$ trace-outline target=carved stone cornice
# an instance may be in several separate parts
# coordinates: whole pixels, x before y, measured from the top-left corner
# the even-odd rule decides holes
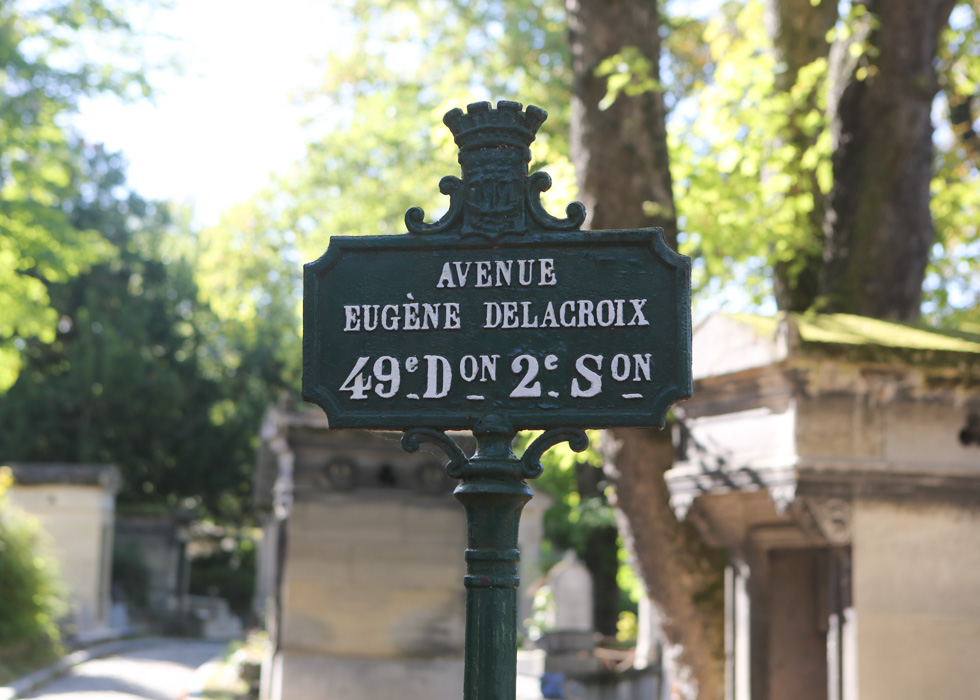
[[[793,463],[754,469],[706,469],[690,464],[680,464],[665,475],[670,494],[670,503],[678,519],[689,519],[713,542],[733,546],[760,528],[781,528],[783,546],[818,546],[822,543],[832,547],[851,545],[853,506],[859,501],[885,501],[898,504],[906,502],[921,506],[937,505],[980,509],[980,471],[928,472],[896,469],[868,461],[840,460],[798,460]],[[773,505],[773,510],[759,509],[758,492],[766,492]],[[793,544],[787,545],[786,533],[793,529]],[[700,498],[727,495],[726,499]]]
[[[980,505],[980,468],[974,471],[927,471],[896,468],[892,464],[888,469],[883,463],[809,460],[800,460],[797,467],[799,475],[798,495],[810,497],[898,501],[913,500],[920,503],[939,502],[954,505]]]
[[[803,511],[812,519],[819,533],[830,546],[846,546],[851,543],[852,529],[852,503],[850,499],[840,498],[807,497],[799,499],[802,507],[798,512]]]
[[[670,494],[670,504],[679,520],[683,520],[696,499],[703,495],[755,491],[767,489],[781,514],[792,501],[797,488],[797,477],[794,463],[784,463],[751,468],[744,467],[733,469],[720,468],[709,470],[693,465],[682,465],[669,470],[665,476]]]

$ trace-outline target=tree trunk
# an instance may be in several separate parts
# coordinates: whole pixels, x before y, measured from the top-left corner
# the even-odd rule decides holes
[[[604,637],[615,638],[618,631],[620,592],[617,577],[619,565],[617,541],[620,534],[616,526],[606,526],[593,529],[586,540],[583,561],[592,576],[593,586],[593,622],[595,631]]]
[[[580,198],[587,210],[586,228],[620,228],[663,227],[668,244],[676,248],[676,223],[666,141],[665,109],[662,91],[648,91],[636,96],[622,95],[605,111],[599,105],[606,92],[606,78],[595,75],[601,61],[628,47],[634,48],[649,62],[652,75],[657,77],[660,54],[658,3],[653,0],[566,0],[573,71],[571,138],[571,155],[576,171]]]
[[[614,487],[613,503],[618,509],[621,536],[636,562],[650,598],[660,614],[663,635],[671,647],[664,656],[666,665],[673,659],[674,667],[668,669],[672,698],[707,700],[722,699],[724,692],[724,587],[723,574],[727,554],[722,550],[707,547],[692,524],[678,522],[670,505],[664,474],[673,462],[673,447],[669,431],[652,429],[605,430],[602,443],[604,468]]]
[[[659,75],[660,50],[658,4],[653,0],[567,0],[574,82],[572,106],[571,153],[576,170],[581,198],[590,215],[587,225],[593,229],[663,227],[668,244],[676,248],[676,224],[666,140],[665,107],[662,92],[649,90],[633,96],[623,93],[604,111],[599,105],[606,93],[606,80],[595,73],[601,61],[630,47],[646,60],[651,78]],[[635,429],[619,429],[606,432],[607,458],[606,467],[614,481],[619,507],[625,516],[624,539],[636,546],[632,549],[652,600],[664,620],[663,631],[679,667],[671,674],[679,696],[711,700],[723,697],[722,614],[709,591],[716,591],[722,575],[718,557],[706,549],[692,529],[678,523],[668,503],[663,474],[671,463],[670,433]]]
[[[830,46],[826,37],[838,18],[838,3],[834,0],[823,0],[814,6],[811,0],[767,0],[766,28],[773,45],[777,61],[783,67],[774,80],[777,90],[790,91],[796,83],[800,70],[817,60],[828,56]],[[774,289],[778,308],[787,311],[805,311],[813,305],[819,295],[819,276],[822,265],[822,236],[825,201],[817,182],[816,171],[797,173],[799,181],[797,187],[805,189],[813,198],[814,206],[806,217],[812,245],[796,250],[793,261],[776,261],[774,267]],[[802,154],[817,142],[818,133],[808,133],[801,124],[809,112],[817,107],[817,95],[814,91],[791,116],[784,142],[791,144],[797,153]]]
[[[821,287],[830,311],[845,312],[892,320],[918,319],[922,285],[934,234],[929,204],[933,162],[931,108],[938,84],[934,68],[940,34],[947,25],[955,0],[865,0],[854,3],[854,10],[868,10],[850,21],[852,33],[847,39],[837,41],[831,51],[829,108],[832,121],[834,183],[827,199],[825,264]]]
[[[766,29],[773,44],[777,60],[784,67],[776,77],[776,87],[781,90],[790,90],[796,82],[799,71],[817,59],[827,57],[830,46],[827,40],[827,33],[833,28],[838,16],[838,3],[832,0],[819,0],[815,6],[811,0],[766,0]]]

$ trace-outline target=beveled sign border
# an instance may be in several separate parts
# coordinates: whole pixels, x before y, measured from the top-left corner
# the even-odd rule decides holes
[[[561,426],[597,428],[620,426],[663,426],[670,405],[692,394],[691,360],[690,259],[671,250],[664,241],[661,229],[620,230],[532,233],[496,241],[454,235],[448,232],[432,235],[410,233],[384,236],[336,236],[331,238],[327,251],[317,260],[304,266],[303,398],[322,407],[332,428],[404,429],[410,427],[429,427],[441,429],[470,429],[490,411],[504,411],[516,429],[552,428]],[[450,254],[465,251],[486,251],[486,258],[520,257],[520,251],[530,246],[554,248],[556,252],[582,247],[591,254],[610,248],[621,250],[636,246],[648,247],[663,267],[650,273],[667,276],[666,285],[672,292],[670,300],[659,299],[656,304],[670,309],[674,317],[672,326],[664,329],[674,335],[670,358],[656,357],[657,361],[669,361],[673,366],[670,383],[658,387],[653,397],[636,404],[637,408],[575,408],[564,406],[554,408],[472,407],[433,401],[420,402],[416,410],[384,410],[352,408],[338,393],[327,389],[321,372],[322,362],[332,351],[327,329],[320,327],[321,304],[342,304],[344,300],[332,298],[329,274],[345,256],[397,254],[440,251]]]

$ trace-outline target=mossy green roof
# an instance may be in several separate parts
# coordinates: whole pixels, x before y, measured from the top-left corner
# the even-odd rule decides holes
[[[845,346],[874,346],[900,349],[966,353],[980,353],[980,333],[973,332],[973,328],[961,328],[955,331],[934,329],[925,326],[882,320],[847,314],[790,314],[803,343],[831,344]],[[750,326],[759,336],[768,337],[774,336],[781,318],[734,314],[735,320]]]
[[[869,344],[887,347],[955,352],[980,353],[980,337],[971,334],[937,330],[925,327],[846,314],[798,315],[797,322],[801,339],[805,342],[864,345]]]

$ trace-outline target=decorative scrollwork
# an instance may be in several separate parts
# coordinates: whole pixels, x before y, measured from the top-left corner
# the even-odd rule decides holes
[[[419,450],[423,442],[433,443],[449,456],[449,462],[445,465],[446,473],[452,478],[462,478],[463,469],[469,460],[460,447],[442,431],[426,428],[415,428],[405,431],[401,439],[402,446],[408,453],[413,453]]]
[[[529,175],[527,182],[527,199],[529,211],[534,222],[544,229],[559,231],[577,231],[585,221],[586,211],[582,203],[575,201],[567,205],[566,210],[567,218],[561,219],[554,217],[545,210],[540,200],[541,193],[548,191],[552,185],[552,178],[542,170]]]
[[[441,193],[450,197],[450,206],[444,216],[434,223],[428,223],[424,222],[425,212],[421,207],[413,207],[407,210],[405,217],[405,222],[408,232],[418,234],[437,234],[446,232],[449,228],[456,224],[460,218],[463,210],[462,180],[454,176],[445,176],[440,180],[439,187]]]
[[[537,478],[543,471],[543,466],[540,461],[543,454],[552,447],[562,442],[567,441],[574,452],[583,452],[589,445],[589,439],[584,430],[577,428],[564,427],[548,430],[536,438],[526,449],[521,458],[525,478]]]

